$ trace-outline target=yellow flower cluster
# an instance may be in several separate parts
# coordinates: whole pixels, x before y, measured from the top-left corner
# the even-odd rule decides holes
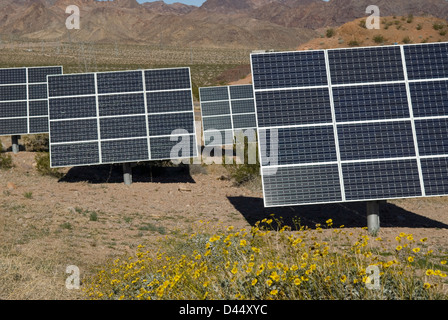
[[[428,239],[421,239],[418,247],[412,235],[402,233],[395,239],[400,243],[392,249],[384,248],[384,241],[380,238],[371,239],[365,230],[344,230],[342,226],[333,230],[333,219],[328,219],[324,225],[317,224],[314,229],[302,227],[295,230],[288,226],[282,226],[281,220],[273,217],[259,221],[249,231],[245,228],[235,231],[235,227],[231,226],[209,233],[202,225],[200,230],[188,236],[166,240],[164,250],[153,253],[140,245],[135,256],[127,259],[117,259],[88,282],[85,292],[90,299],[168,299],[172,300],[223,299],[393,299],[431,298],[438,294],[436,279],[442,280],[447,276],[443,270],[446,260],[439,261],[441,267],[418,271],[423,259],[428,267],[431,251],[422,247]],[[367,286],[375,279],[366,271],[371,265],[379,269],[380,290],[370,290]],[[422,292],[415,289],[415,281],[410,281],[410,276],[419,280],[426,296],[414,296]],[[386,287],[394,284],[400,287]]]

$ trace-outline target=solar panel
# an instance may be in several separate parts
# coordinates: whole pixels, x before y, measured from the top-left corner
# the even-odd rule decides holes
[[[266,207],[380,200],[448,195],[448,43],[401,45],[377,47],[252,54],[251,61],[253,73],[256,117],[261,159],[264,199]],[[276,147],[271,146],[273,139]]]
[[[189,68],[178,68],[174,69],[143,70],[48,76],[50,139],[50,155],[52,167],[65,167],[161,160],[171,160],[198,157],[193,101]]]
[[[52,66],[48,67],[16,68],[0,69],[0,135],[19,135],[48,133],[48,108],[47,85],[47,75],[58,75],[64,73],[61,66]]]
[[[250,142],[254,142],[255,136],[247,134],[247,130],[255,130],[256,126],[256,122],[253,87],[252,85],[233,85],[231,86],[209,87],[200,88],[200,93],[201,107],[205,146],[216,146],[233,145],[235,136],[242,134],[247,136]]]

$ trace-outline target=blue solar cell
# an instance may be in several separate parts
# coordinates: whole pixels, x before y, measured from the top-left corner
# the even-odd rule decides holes
[[[229,100],[229,90],[227,86],[224,86],[220,87],[206,87],[200,88],[199,93],[200,91],[200,101],[203,102],[219,101],[224,100]]]
[[[405,58],[407,67],[408,77],[409,80],[432,79],[448,78],[448,43],[433,43],[429,44],[424,44],[404,46]]]
[[[338,125],[338,131],[340,151],[342,161],[351,160],[381,159],[388,158],[416,156],[413,135],[412,126],[410,121],[403,121],[399,122],[371,123],[358,124]]]
[[[190,73],[189,68],[179,68],[177,69],[169,69],[149,70],[145,71],[146,87],[146,91],[170,90],[183,89],[191,89]]]
[[[261,162],[263,166],[269,166],[274,164],[269,161],[273,157],[279,162],[273,165],[308,164],[326,162],[336,162],[337,158],[336,147],[333,126],[323,126],[320,127],[290,128],[259,130],[260,138]]]
[[[25,84],[27,83],[27,79],[26,68],[13,68],[9,69],[0,69],[0,85],[17,84]]]
[[[8,101],[27,100],[27,89],[26,85],[12,85],[8,86],[0,86],[0,101],[4,102]]]
[[[448,194],[448,158],[444,157],[445,158],[421,159],[421,163],[426,194],[429,196],[445,195]]]
[[[53,120],[71,119],[80,118],[97,117],[96,102],[96,98],[93,96],[88,96],[86,97],[77,97],[65,98],[49,99],[49,107],[50,119]]]
[[[292,52],[265,54],[252,54],[253,81],[255,89],[291,88],[296,87],[303,87],[328,85],[324,51],[311,51],[307,52]]]
[[[190,158],[197,157],[198,153],[196,142],[196,139],[194,135],[185,135],[187,136],[169,137],[155,137],[150,139],[151,154],[151,158],[154,160],[182,159],[186,159]]]
[[[99,154],[99,147],[98,143],[94,142],[92,143],[86,143],[68,144],[54,145],[50,144],[50,150],[51,166],[54,167],[81,166],[84,165],[92,165],[100,163]]]
[[[328,54],[331,76],[332,85],[341,84],[347,84],[377,82],[396,81],[404,80],[404,70],[402,61],[401,50],[399,46],[392,46],[388,47],[375,47],[347,49],[340,49],[328,50]]]
[[[252,128],[256,128],[256,115],[254,114],[243,114],[239,115],[233,115],[233,128],[236,129]]]
[[[50,122],[51,142],[52,143],[83,142],[97,140],[98,138],[97,123],[97,119],[84,119],[82,120],[78,120]]]
[[[136,92],[143,92],[143,78],[142,71],[131,71],[129,72],[116,72],[98,73],[97,78],[98,94],[116,93],[120,93],[127,92],[125,93]]]
[[[448,116],[448,81],[432,81],[428,82],[413,82],[409,83],[411,98],[415,117],[444,116]]]
[[[100,121],[101,140],[111,139],[130,138],[134,138],[147,137],[147,129],[145,116],[131,116],[129,117],[123,117],[101,118]]]
[[[258,118],[258,127],[284,126],[308,124],[332,123],[332,118],[329,91],[327,88],[317,88],[313,89],[293,90],[287,90],[267,92],[255,92]]]
[[[419,151],[421,156],[425,156],[444,155],[448,154],[448,119],[444,118],[442,119],[416,120],[415,122],[417,138],[419,147]]]
[[[80,95],[96,95],[95,82],[95,78],[94,74],[73,74],[75,75],[51,76],[48,77],[49,93],[49,97],[79,96]]]
[[[409,107],[406,88],[406,84],[385,84],[381,85],[354,86],[342,87],[337,87],[333,88],[333,93],[336,118],[338,122],[358,121],[369,120],[382,120],[389,119],[410,118]]]
[[[234,86],[229,86],[230,94],[230,98],[233,99],[254,99],[253,86],[251,85],[232,85]]]
[[[31,117],[33,118],[29,118],[29,133],[31,134],[48,133],[49,131],[48,117],[35,117],[37,118]]]
[[[174,130],[182,130],[187,132],[190,134],[194,134],[195,130],[194,125],[194,115],[192,111],[187,113],[180,113],[168,114],[152,115],[148,116],[149,132],[149,136],[156,136],[173,135]]]
[[[232,114],[247,113],[254,113],[255,115],[255,106],[254,99],[250,99],[248,100],[236,100],[232,101]]]
[[[234,141],[234,134],[232,130],[220,130],[222,131],[209,129],[204,131],[204,145],[210,147],[216,146],[233,145]]]
[[[0,119],[0,135],[14,135],[27,134],[28,130],[27,118],[16,118],[14,119]]]
[[[230,115],[231,112],[230,107],[230,102],[228,101],[219,101],[217,102],[202,102],[201,106],[202,110],[202,117],[213,116],[226,115]]]
[[[148,142],[147,138],[142,139],[123,140],[113,141],[101,141],[102,159],[102,163],[132,162],[144,161],[148,159],[149,156],[148,151]]]
[[[347,201],[390,199],[408,197],[417,197],[422,196],[417,160],[404,160],[390,161],[385,161],[361,163],[348,163],[342,164],[345,192]]]
[[[232,130],[232,121],[230,115],[228,116],[220,116],[203,118],[203,130]]]
[[[29,85],[28,88],[28,96],[30,100],[36,100],[47,99],[47,85],[45,84],[37,84],[35,85]]]
[[[28,82],[31,83],[43,83],[47,82],[47,76],[50,75],[59,75],[63,73],[62,71],[62,67],[58,66],[56,67],[44,67],[28,68]]]
[[[29,104],[29,116],[47,116],[47,122],[48,120],[48,100],[40,100],[36,101],[30,101]]]
[[[144,94],[143,93],[139,94],[119,94],[99,96],[98,99],[99,113],[100,117],[107,116],[131,115],[134,114],[145,114],[145,107]]]
[[[0,118],[17,117],[27,117],[27,102],[23,101],[25,102],[0,102]]]
[[[264,199],[266,207],[306,204],[337,202],[342,201],[340,182],[337,165],[315,165],[310,166],[267,168],[263,168],[262,173],[264,184]]]
[[[159,92],[153,92],[147,93],[147,97],[148,113],[163,113],[174,112],[191,111],[193,110],[192,101],[192,95],[191,90],[183,90],[181,91]]]

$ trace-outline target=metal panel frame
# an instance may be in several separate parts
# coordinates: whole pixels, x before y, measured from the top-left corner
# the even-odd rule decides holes
[[[30,101],[46,101],[48,106],[48,95],[46,99],[30,99],[29,90],[30,85],[46,85],[48,90],[48,82],[35,82],[29,83],[29,70],[32,69],[57,68],[60,68],[62,76],[63,72],[63,66],[40,66],[38,67],[26,67],[6,68],[2,68],[2,70],[8,70],[19,69],[25,70],[26,78],[26,83],[3,84],[5,85],[0,84],[0,86],[4,86],[25,85],[26,89],[27,100],[12,100],[7,102],[26,102],[27,106],[27,116],[15,117],[0,117],[0,120],[4,120],[27,119],[27,132],[23,132],[11,134],[0,134],[0,136],[19,135],[39,134],[43,134],[48,133],[48,131],[40,132],[30,132],[30,119],[46,118],[48,122],[49,115],[43,116],[30,116]],[[7,103],[6,101],[1,103]]]
[[[408,46],[418,46],[444,44],[448,44],[448,42],[438,43],[413,44],[403,45],[395,45],[376,47],[365,47],[313,50],[308,51],[324,51],[327,67],[328,86],[291,87],[267,89],[256,89],[253,83],[254,93],[266,91],[298,90],[303,89],[324,88],[328,88],[330,92],[331,106],[333,118],[333,123],[325,123],[287,126],[259,127],[257,103],[256,95],[254,98],[256,112],[257,130],[258,136],[261,130],[301,127],[330,126],[334,126],[336,138],[336,147],[338,155],[338,161],[334,162],[299,164],[265,166],[261,165],[262,185],[263,193],[265,196],[265,189],[264,172],[273,168],[288,167],[329,165],[328,164],[338,165],[340,177],[343,201],[334,202],[294,203],[279,205],[268,205],[264,196],[265,207],[282,207],[302,205],[330,204],[334,203],[380,201],[398,199],[406,199],[445,196],[448,194],[443,194],[427,196],[425,189],[425,181],[422,169],[421,159],[448,158],[448,154],[444,154],[425,156],[420,155],[417,134],[415,125],[415,121],[421,120],[440,119],[448,119],[448,115],[438,116],[414,117],[410,87],[410,83],[434,82],[439,81],[448,81],[448,78],[437,78],[409,80],[408,75],[406,59],[404,48]],[[355,163],[363,163],[393,161],[399,160],[416,160],[418,165],[418,171],[422,194],[421,196],[403,197],[395,197],[376,199],[370,199],[346,200],[342,168],[342,164]],[[345,124],[382,123],[401,121],[411,121],[414,143],[416,155],[411,157],[353,160],[342,161],[340,155],[337,126]],[[383,85],[385,84],[405,84],[408,104],[410,112],[410,116],[406,118],[387,119],[338,122],[335,116],[334,97],[332,92],[332,88],[374,85]],[[388,81],[342,84],[333,85],[331,82],[331,73],[328,58],[328,51],[345,50],[356,50],[389,47],[396,47],[400,47],[404,73],[405,77],[403,81]],[[251,70],[253,75],[253,56],[258,55],[272,55],[276,53],[251,53]],[[261,146],[259,146],[259,156],[261,160]],[[286,51],[289,52],[298,53],[298,51]]]
[[[103,162],[101,152],[101,143],[111,141],[139,140],[146,139],[148,144],[148,158],[137,159],[130,161],[124,161],[119,163],[130,163],[165,160],[181,160],[185,157],[173,158],[153,158],[151,154],[151,139],[165,137],[179,137],[183,136],[194,137],[194,148],[191,152],[193,159],[199,155],[199,147],[197,143],[197,129],[195,124],[194,109],[194,103],[192,89],[191,71],[189,67],[182,68],[171,68],[151,69],[129,70],[105,72],[96,72],[77,74],[80,75],[86,75],[93,74],[95,78],[95,88],[96,108],[97,112],[96,117],[59,119],[50,119],[50,103],[48,103],[49,113],[49,123],[64,121],[72,121],[86,119],[97,119],[98,140],[88,141],[65,142],[51,143],[51,129],[50,132],[50,167],[55,168],[68,166],[59,166],[53,165],[52,158],[51,146],[61,145],[93,143],[92,142],[98,143],[99,153],[99,163],[89,163],[77,165],[69,165],[69,167],[98,165],[107,164],[114,164],[118,162]],[[138,116],[145,117],[146,121],[146,135],[141,137],[105,139],[101,139],[101,130],[100,119],[132,117],[130,116]],[[149,134],[149,129],[148,116],[162,114],[178,114],[181,113],[191,113],[193,124],[193,132],[190,134],[151,136]],[[141,114],[119,115],[100,116],[99,107],[99,96],[107,96],[131,94],[136,94],[136,93],[144,95],[145,112]],[[143,90],[136,92],[105,93],[103,94],[98,93],[98,89],[97,78],[98,74],[117,73],[121,72],[141,72],[143,81]],[[182,91],[189,92],[191,97],[191,110],[187,111],[171,112],[148,113],[147,93],[158,92],[173,92],[176,91]],[[178,70],[183,69],[188,70],[189,76],[189,88],[168,90],[154,90],[146,91],[145,71]],[[93,96],[92,94],[85,95],[65,96],[58,96],[50,97],[48,86],[48,97],[49,101],[52,99]]]

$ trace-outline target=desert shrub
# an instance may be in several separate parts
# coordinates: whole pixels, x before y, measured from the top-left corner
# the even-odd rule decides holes
[[[402,41],[404,44],[408,44],[412,43],[412,41],[409,36],[405,36],[407,37],[404,37]]]
[[[409,14],[406,21],[408,23],[412,23],[414,19],[414,18],[413,14]]]
[[[351,48],[352,47],[360,46],[360,43],[356,40],[352,40],[348,42],[348,44]]]
[[[326,37],[328,38],[332,38],[336,33],[334,29],[330,28],[331,29],[327,29],[326,32]]]
[[[58,169],[50,167],[50,156],[48,152],[40,152],[35,155],[36,169],[41,175],[54,177],[60,179],[63,175]]]
[[[373,37],[374,42],[377,43],[383,43],[387,40],[381,35],[377,35]]]
[[[234,180],[237,185],[241,185],[252,182],[258,181],[260,178],[260,164],[258,154],[258,143],[249,143],[247,137],[244,137],[244,144],[240,146],[236,143],[233,146],[233,153],[237,154],[238,147],[244,147],[244,158],[241,164],[236,163],[236,161],[232,161],[233,163],[228,164],[228,158],[227,160],[224,153],[223,157],[223,165],[229,173],[231,179]],[[250,163],[251,158],[249,153],[252,151],[256,152],[256,158],[255,163]],[[252,146],[249,145],[252,144]]]
[[[4,170],[11,169],[13,166],[13,161],[11,155],[9,154],[4,153],[2,144],[0,141],[0,169],[6,169]]]
[[[447,276],[446,253],[442,256],[424,247],[426,239],[414,240],[412,234],[402,233],[396,237],[396,243],[385,241],[378,237],[370,238],[364,229],[346,231],[343,227],[334,228],[332,219],[327,220],[324,226],[317,224],[315,230],[303,227],[294,231],[277,219],[265,219],[255,224],[252,228],[236,230],[231,226],[225,229],[207,228],[206,223],[201,223],[193,234],[164,238],[157,253],[140,245],[134,256],[117,259],[101,270],[93,277],[85,281],[83,291],[89,299],[114,300],[137,300],[141,299],[160,300],[289,300],[364,300],[368,299],[391,300],[425,300],[448,299],[448,294],[441,289]],[[375,279],[370,271],[376,268],[379,278]],[[325,237],[317,237],[324,232]],[[369,285],[377,285],[374,290]]]
[[[445,36],[447,34],[447,30],[442,30],[438,33],[442,36]]]
[[[49,149],[49,135],[47,134],[39,134],[35,135],[28,135],[23,137],[23,143],[27,151],[34,152],[47,152]]]
[[[361,20],[359,24],[359,26],[365,29],[367,28],[366,24],[366,20]]]
[[[418,30],[422,30],[423,28],[422,24],[418,24],[416,28]]]
[[[434,23],[433,25],[433,29],[436,30],[440,30],[444,28],[444,25],[440,23]]]

